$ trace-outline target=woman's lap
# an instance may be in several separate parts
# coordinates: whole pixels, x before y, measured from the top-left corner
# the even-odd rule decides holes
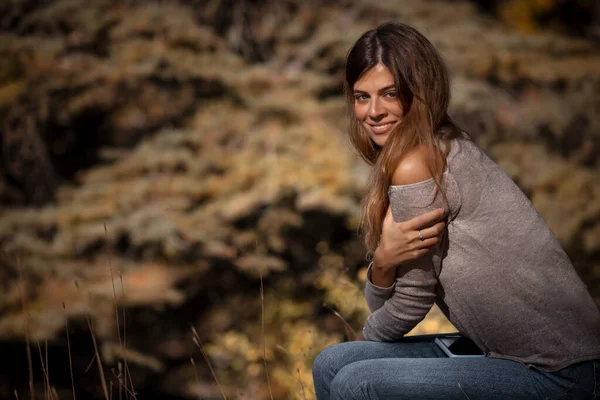
[[[315,360],[313,371],[316,392],[318,400],[387,399],[517,399],[558,398],[565,399],[593,398],[593,363],[588,363],[587,369],[571,367],[556,374],[543,373],[517,362],[495,358],[447,358],[433,342],[433,336],[411,338],[395,343],[367,342],[354,342],[342,343],[328,347]],[[578,380],[591,381],[587,386],[587,391],[575,393],[580,387]],[[588,392],[590,396],[584,397]]]
[[[357,361],[342,368],[331,382],[331,399],[387,399],[462,399],[529,399],[536,398],[535,386],[529,377],[527,369],[524,365],[509,360],[477,358],[444,358],[408,359],[388,358],[386,359]]]

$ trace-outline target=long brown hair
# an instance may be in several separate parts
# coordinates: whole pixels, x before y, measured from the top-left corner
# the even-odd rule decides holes
[[[397,23],[386,23],[374,29],[365,32],[349,51],[346,62],[344,87],[350,115],[349,137],[352,145],[366,162],[374,166],[367,193],[362,202],[361,229],[361,237],[369,253],[373,253],[378,245],[383,221],[389,205],[388,191],[394,171],[403,156],[412,149],[420,145],[426,150],[428,167],[438,188],[443,194],[442,175],[446,167],[445,159],[449,150],[449,141],[460,135],[460,130],[452,121],[447,113],[450,97],[450,88],[447,70],[441,57],[434,47],[423,35],[408,25]],[[389,135],[383,147],[377,146],[370,138],[354,114],[354,85],[364,74],[378,64],[382,64],[387,67],[394,77],[397,95],[404,114],[402,120]],[[444,156],[440,158],[440,150]]]

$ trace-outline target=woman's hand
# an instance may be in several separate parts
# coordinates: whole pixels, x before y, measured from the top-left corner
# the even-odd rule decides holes
[[[373,274],[377,271],[385,275],[395,275],[395,267],[401,264],[416,260],[428,253],[434,247],[440,242],[443,231],[445,227],[445,222],[440,220],[444,217],[444,210],[440,208],[426,213],[410,220],[398,223],[393,220],[391,209],[389,208],[383,223],[380,243],[374,254],[372,273]]]

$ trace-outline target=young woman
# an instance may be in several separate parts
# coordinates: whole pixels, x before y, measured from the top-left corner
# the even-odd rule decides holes
[[[589,399],[600,398],[600,312],[554,235],[516,184],[453,123],[447,113],[450,96],[446,67],[430,42],[416,30],[406,25],[388,23],[365,33],[350,50],[346,64],[345,87],[351,115],[350,136],[353,146],[374,169],[369,189],[363,202],[362,231],[364,242],[373,259],[367,275],[366,298],[372,313],[364,324],[362,340],[334,345],[324,350],[314,361],[313,372],[317,399]],[[435,301],[451,322],[487,356],[450,358],[434,342],[434,336],[403,337],[425,316]],[[443,212],[447,223],[432,225]]]

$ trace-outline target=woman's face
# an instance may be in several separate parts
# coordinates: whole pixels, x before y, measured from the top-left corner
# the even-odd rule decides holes
[[[354,110],[355,116],[362,125],[374,143],[381,147],[384,145],[390,133],[395,126],[401,122],[403,115],[402,107],[399,101],[395,86],[394,77],[387,67],[382,64],[377,65],[365,72],[359,80],[354,84]]]

